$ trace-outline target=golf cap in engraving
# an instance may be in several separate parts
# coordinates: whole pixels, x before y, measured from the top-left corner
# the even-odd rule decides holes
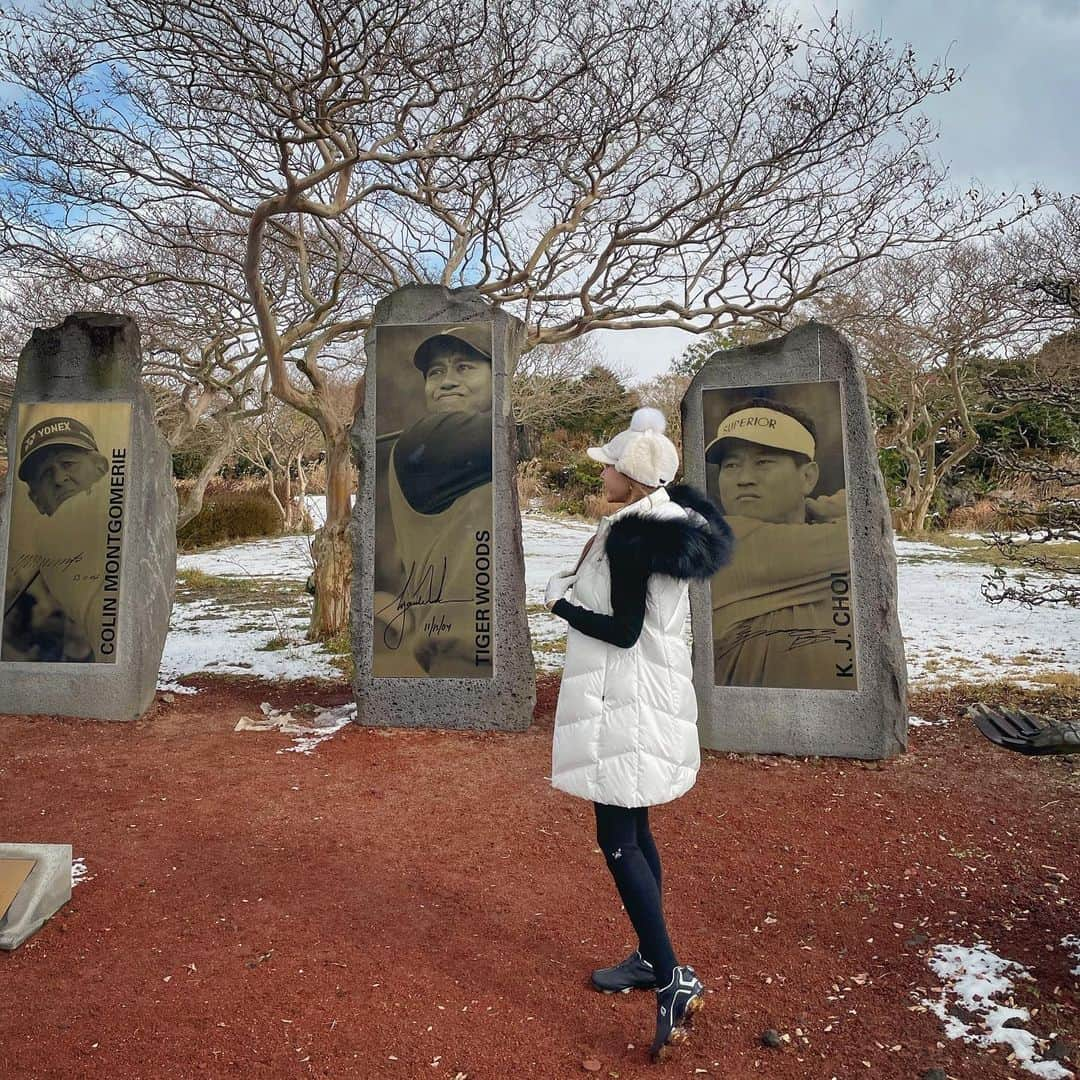
[[[28,479],[28,467],[31,460],[44,449],[55,446],[69,446],[98,453],[98,447],[91,431],[86,425],[71,417],[55,416],[39,422],[30,428],[23,438],[20,448],[20,462],[17,476],[24,481]]]

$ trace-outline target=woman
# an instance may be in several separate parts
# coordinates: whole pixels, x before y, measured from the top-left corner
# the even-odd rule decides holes
[[[638,409],[629,426],[604,447],[588,449],[589,456],[605,466],[602,474],[606,498],[623,507],[602,521],[573,570],[553,576],[544,599],[549,609],[569,623],[565,665],[557,710],[553,747],[552,786],[594,802],[598,842],[638,938],[639,949],[618,965],[592,972],[593,986],[607,992],[653,987],[657,996],[656,1034],[650,1051],[654,1061],[662,1059],[669,1044],[682,1041],[694,1013],[703,1005],[703,987],[691,967],[677,964],[661,909],[661,865],[648,823],[648,807],[678,798],[694,784],[699,763],[695,700],[689,651],[684,636],[690,579],[711,577],[727,559],[730,534],[721,514],[707,498],[685,485],[666,488],[678,466],[677,450],[664,433],[664,416],[656,409]]]

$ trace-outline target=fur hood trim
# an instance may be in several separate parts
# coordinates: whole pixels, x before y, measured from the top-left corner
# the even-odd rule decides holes
[[[684,580],[709,578],[729,560],[733,536],[721,512],[707,496],[689,485],[681,484],[667,487],[669,498],[689,512],[685,518],[656,516],[630,513],[613,522],[605,543],[605,549],[614,572],[634,568],[645,572],[662,574]]]

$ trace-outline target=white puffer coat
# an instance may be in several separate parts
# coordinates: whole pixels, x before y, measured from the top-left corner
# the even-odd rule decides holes
[[[699,764],[696,700],[692,683],[691,659],[684,632],[689,607],[687,579],[709,577],[727,560],[730,532],[717,508],[701,494],[683,485],[662,489],[600,521],[596,538],[578,570],[568,601],[597,613],[611,614],[611,572],[648,575],[645,616],[640,636],[630,648],[621,648],[568,627],[565,665],[557,709],[553,744],[552,783],[555,788],[596,802],[626,807],[653,806],[679,797],[694,784]]]

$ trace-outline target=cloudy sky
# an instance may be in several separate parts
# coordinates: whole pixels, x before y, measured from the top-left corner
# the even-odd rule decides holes
[[[909,42],[923,64],[944,56],[964,77],[951,93],[931,99],[925,110],[940,126],[939,152],[960,185],[974,178],[999,191],[1030,191],[1036,183],[1049,190],[1080,192],[1080,123],[1077,119],[1080,96],[1080,0],[843,0],[820,3],[800,0],[789,4],[808,22],[828,19],[835,7],[861,31],[882,33],[900,47]],[[642,379],[663,371],[691,338],[677,330],[599,333],[596,340],[609,357],[623,359]]]

